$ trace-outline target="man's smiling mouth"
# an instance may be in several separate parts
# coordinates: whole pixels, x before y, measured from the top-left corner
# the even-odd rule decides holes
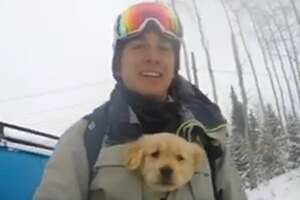
[[[162,73],[158,72],[148,71],[142,71],[144,72],[140,72],[140,75],[144,76],[143,77],[158,78],[162,77]]]

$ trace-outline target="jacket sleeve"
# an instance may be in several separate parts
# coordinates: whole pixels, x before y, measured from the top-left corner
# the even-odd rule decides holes
[[[86,200],[88,191],[88,183],[89,169],[87,160],[85,147],[84,144],[83,135],[87,126],[87,122],[84,120],[80,120],[71,127],[65,132],[57,145],[55,150],[53,154],[47,163],[41,183],[36,192],[33,199],[36,200]]]
[[[225,145],[223,156],[217,160],[216,166],[217,168],[217,175],[216,173],[217,185],[218,191],[220,191],[219,198],[222,200],[247,200],[247,197],[244,190],[242,186],[242,182],[239,175],[237,170],[231,158],[229,148]]]

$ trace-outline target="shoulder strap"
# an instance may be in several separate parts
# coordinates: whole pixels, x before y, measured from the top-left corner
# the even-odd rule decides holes
[[[94,111],[94,112],[84,117],[84,119],[86,119],[88,123],[86,130],[84,134],[84,143],[86,151],[88,162],[90,174],[90,181],[93,170],[93,167],[96,161],[101,148],[103,139],[108,127],[108,116],[109,102],[107,102],[95,110]]]

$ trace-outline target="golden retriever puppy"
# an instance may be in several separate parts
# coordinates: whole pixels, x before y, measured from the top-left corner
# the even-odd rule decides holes
[[[184,185],[189,181],[190,181],[196,169],[199,167],[203,160],[204,156],[204,151],[198,144],[191,143],[180,137],[174,134],[168,133],[159,133],[151,135],[145,135],[136,141],[129,144],[125,157],[125,164],[128,169],[133,170],[139,170],[146,184],[154,191],[167,192],[173,191]]]

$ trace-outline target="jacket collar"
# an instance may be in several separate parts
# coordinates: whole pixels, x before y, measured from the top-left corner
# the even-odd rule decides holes
[[[221,129],[224,130],[224,126],[226,126],[226,122],[222,115],[218,106],[210,101],[202,92],[182,77],[181,76],[177,76],[172,84],[170,91],[170,100],[180,103],[180,108],[179,113],[182,119],[182,125],[186,122],[193,121],[193,122],[197,121],[199,126],[197,126],[201,128],[207,133],[213,133],[209,136],[215,139],[224,140],[219,138],[218,134],[215,134],[215,130]],[[108,133],[112,138],[124,141],[133,140],[139,137],[143,134],[141,130],[141,126],[139,121],[134,111],[124,100],[120,89],[118,83],[111,94],[110,103]]]

